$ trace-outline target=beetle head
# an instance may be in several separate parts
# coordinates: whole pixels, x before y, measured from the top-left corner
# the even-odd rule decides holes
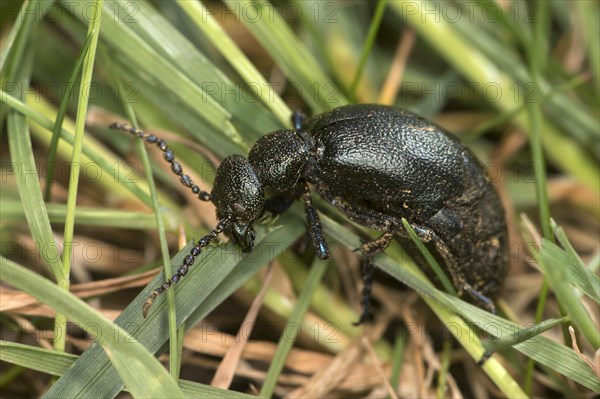
[[[261,214],[264,203],[264,188],[255,171],[247,159],[240,155],[230,155],[224,159],[217,171],[211,196],[211,200],[217,208],[217,217],[221,220],[229,220],[224,231],[244,252],[252,250],[255,234],[252,224]]]
[[[278,191],[287,191],[292,189],[296,184],[300,178],[309,158],[309,147],[296,131],[288,130],[281,130],[269,134],[260,138],[251,149],[248,159],[263,184]]]

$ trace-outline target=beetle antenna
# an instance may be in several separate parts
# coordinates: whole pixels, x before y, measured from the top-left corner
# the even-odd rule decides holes
[[[180,181],[203,201],[210,201],[210,193],[202,190],[194,183],[189,175],[183,173],[183,170],[181,164],[175,160],[175,155],[168,147],[166,141],[152,134],[148,134],[141,130],[130,126],[132,125],[115,122],[110,125],[109,128],[122,131],[127,132],[151,144],[156,144],[159,149],[164,152],[164,159],[171,164],[171,168],[172,172],[180,177]]]
[[[231,219],[227,218],[220,219],[216,227],[205,236],[198,240],[195,246],[190,251],[188,255],[184,259],[182,264],[173,275],[173,276],[157,288],[149,295],[144,304],[142,310],[143,317],[146,318],[149,310],[157,296],[164,292],[186,275],[190,266],[192,266],[197,256],[199,256],[203,248],[207,247],[211,241],[212,241],[231,223]]]

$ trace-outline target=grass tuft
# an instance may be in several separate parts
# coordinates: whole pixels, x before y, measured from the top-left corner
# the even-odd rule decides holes
[[[380,1],[376,2],[273,2],[250,0],[221,2],[98,0],[92,2],[44,1],[11,2],[1,17],[4,40],[0,49],[0,95],[2,187],[0,195],[2,281],[11,287],[1,290],[2,321],[12,333],[0,342],[0,359],[13,365],[0,375],[0,385],[7,396],[114,397],[124,390],[136,397],[165,396],[226,397],[284,396],[293,392],[314,392],[333,397],[378,396],[391,385],[399,397],[495,396],[586,397],[600,392],[600,383],[589,362],[600,346],[597,316],[600,304],[599,252],[600,230],[599,62],[597,42],[600,10],[597,2],[497,2]],[[290,109],[315,115],[353,101],[374,102],[384,94],[392,105],[418,112],[452,131],[477,155],[503,200],[510,234],[511,270],[502,299],[503,316],[492,315],[449,294],[455,291],[447,277],[444,291],[432,285],[396,243],[375,258],[374,298],[374,322],[363,329],[351,326],[359,311],[360,274],[355,250],[371,232],[354,225],[314,195],[332,252],[332,262],[317,262],[305,237],[305,217],[299,203],[278,218],[259,221],[254,251],[244,255],[230,242],[213,243],[197,259],[187,276],[168,294],[157,298],[146,320],[140,315],[145,298],[181,264],[192,244],[179,248],[180,227],[191,240],[204,236],[215,224],[214,206],[197,201],[174,179],[155,150],[132,152],[131,137],[106,129],[114,120],[126,120],[167,139],[180,161],[205,189],[210,190],[218,161],[230,154],[245,154],[262,134],[290,127]],[[245,312],[263,284],[261,268],[272,261],[273,277],[252,331],[227,391],[209,387],[218,363],[244,329]],[[381,365],[375,366],[360,336],[369,338]],[[170,375],[155,358],[169,352]],[[166,276],[142,274],[163,263]],[[493,351],[480,368],[476,363]],[[290,338],[290,326],[299,333]]]

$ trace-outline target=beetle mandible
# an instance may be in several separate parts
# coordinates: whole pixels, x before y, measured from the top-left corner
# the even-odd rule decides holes
[[[497,298],[508,270],[507,231],[503,209],[496,191],[485,177],[481,165],[470,151],[461,145],[455,137],[434,124],[412,113],[387,106],[362,104],[344,106],[305,120],[301,113],[292,114],[293,130],[280,130],[267,134],[257,141],[246,158],[241,155],[231,155],[225,158],[218,168],[211,193],[204,192],[186,175],[165,142],[161,139],[125,124],[113,123],[110,128],[125,130],[160,147],[174,174],[202,200],[214,202],[219,223],[211,232],[197,242],[171,279],[152,292],[144,306],[144,317],[156,297],[181,279],[203,249],[221,233],[225,233],[245,252],[252,251],[255,234],[252,224],[266,211],[276,214],[283,212],[297,199],[304,203],[309,233],[318,256],[325,260],[330,254],[310,192],[311,186],[323,198],[356,223],[382,232],[381,236],[361,245],[364,284],[360,324],[368,318],[374,255],[385,250],[396,237],[423,268],[426,264],[409,239],[401,220],[405,218],[442,264],[460,295],[494,312],[493,299]],[[282,194],[265,200],[266,187]]]

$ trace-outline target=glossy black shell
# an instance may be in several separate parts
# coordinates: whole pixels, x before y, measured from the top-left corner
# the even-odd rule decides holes
[[[349,105],[308,119],[303,129],[314,141],[312,158],[304,172],[305,179],[311,183],[321,195],[357,223],[382,231],[403,230],[400,218],[406,218],[411,224],[431,229],[447,246],[457,261],[459,269],[473,288],[493,299],[497,297],[508,268],[507,234],[503,208],[496,192],[484,175],[482,165],[456,138],[436,125],[412,113],[381,105]],[[412,243],[404,237],[398,236],[403,245],[425,269],[429,269]],[[438,255],[438,260],[444,265],[444,259]],[[428,245],[435,255],[434,245]]]

